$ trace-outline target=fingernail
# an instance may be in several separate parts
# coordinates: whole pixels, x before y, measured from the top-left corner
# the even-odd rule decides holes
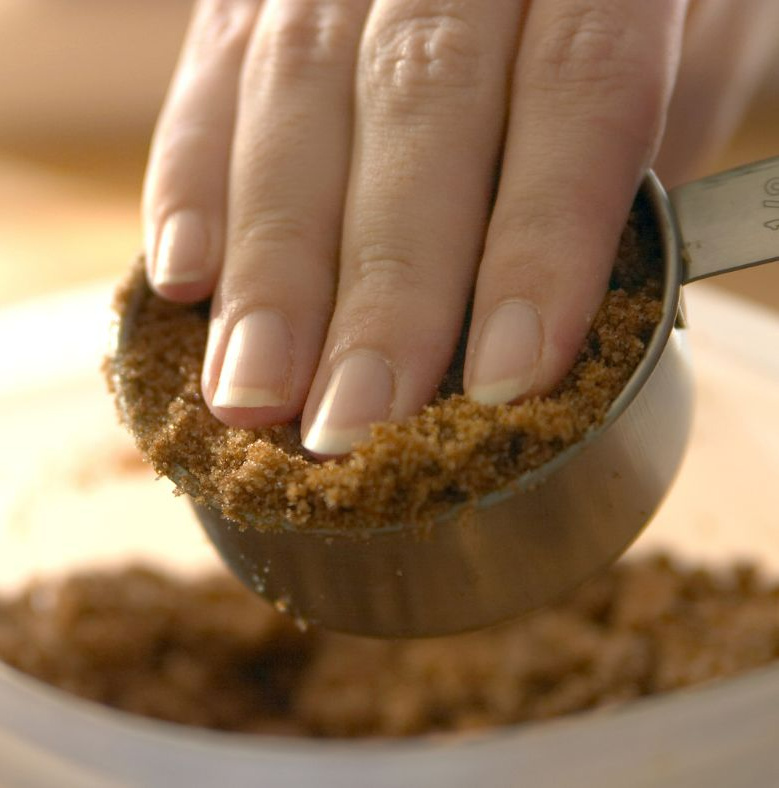
[[[277,407],[287,402],[292,363],[292,336],[287,321],[279,312],[269,309],[260,309],[244,316],[233,327],[227,346],[212,404],[221,408],[244,408]]]
[[[355,443],[370,436],[370,424],[387,420],[390,414],[394,392],[394,378],[388,363],[379,356],[367,352],[353,351],[341,359],[334,369],[313,421],[302,440],[304,447],[314,453],[324,455],[341,455],[349,452]]]
[[[205,224],[200,213],[187,209],[173,214],[165,221],[159,239],[153,271],[153,282],[155,286],[163,286],[190,283],[200,281],[206,274],[208,239]]]
[[[493,405],[511,402],[527,392],[534,382],[541,353],[543,331],[539,313],[535,306],[524,300],[509,300],[498,305],[485,321],[477,342],[467,393],[470,398],[482,404]]]

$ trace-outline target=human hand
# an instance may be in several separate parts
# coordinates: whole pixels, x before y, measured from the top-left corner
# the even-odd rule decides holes
[[[508,402],[550,390],[569,369],[605,291],[616,247],[637,186],[658,153],[661,176],[676,181],[733,127],[769,59],[779,14],[773,0],[652,0],[206,0],[200,0],[154,138],[144,192],[144,224],[149,279],[161,297],[187,302],[214,296],[202,383],[205,400],[218,419],[235,426],[258,427],[300,418],[304,446],[317,455],[343,455],[377,421],[409,417],[431,399],[451,359],[470,295],[475,292],[465,371],[465,393],[483,403]]]

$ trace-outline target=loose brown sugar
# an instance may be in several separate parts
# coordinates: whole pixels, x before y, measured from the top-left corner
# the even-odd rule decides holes
[[[431,640],[378,641],[318,631],[303,632],[231,578],[220,575],[186,582],[139,567],[113,572],[75,574],[62,582],[35,583],[13,598],[0,599],[0,660],[76,695],[133,713],[189,725],[232,731],[329,737],[398,736],[479,729],[547,718],[617,704],[740,673],[779,659],[779,588],[747,567],[734,567],[723,573],[678,566],[662,556],[637,562],[621,562],[576,591],[566,601],[525,619],[481,632]]]
[[[398,423],[374,424],[371,439],[357,446],[348,458],[321,463],[311,459],[301,447],[297,423],[256,430],[228,428],[210,414],[200,393],[200,376],[207,331],[207,305],[181,306],[167,303],[146,292],[139,304],[135,296],[143,291],[143,269],[139,263],[117,296],[116,307],[120,314],[133,306],[135,329],[107,367],[109,378],[119,396],[121,413],[143,452],[159,473],[168,476],[200,502],[217,506],[231,520],[262,528],[278,527],[284,519],[300,528],[363,529],[401,522],[412,525],[427,524],[456,503],[471,502],[512,482],[522,473],[542,465],[600,423],[641,359],[661,314],[662,272],[659,243],[645,209],[636,204],[622,238],[608,293],[570,373],[552,394],[513,406],[482,406],[468,400],[461,393],[462,344],[435,400],[419,415]]]

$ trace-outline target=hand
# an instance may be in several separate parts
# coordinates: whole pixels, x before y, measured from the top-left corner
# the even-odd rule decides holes
[[[677,180],[731,130],[768,61],[779,16],[776,0],[651,0],[200,0],[153,142],[143,197],[149,279],[160,296],[185,302],[214,295],[202,391],[215,416],[233,426],[260,427],[302,417],[303,444],[318,456],[340,455],[368,433],[369,423],[414,415],[431,399],[451,359],[469,297],[476,290],[465,371],[465,393],[484,404],[508,402],[550,390],[567,372],[603,296],[620,234],[639,181],[656,156],[665,179]]]

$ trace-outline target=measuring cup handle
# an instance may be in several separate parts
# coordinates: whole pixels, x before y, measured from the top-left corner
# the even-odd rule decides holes
[[[779,259],[779,156],[714,175],[673,189],[669,195],[682,243],[682,255],[684,263],[684,283],[730,271],[757,265]]]

